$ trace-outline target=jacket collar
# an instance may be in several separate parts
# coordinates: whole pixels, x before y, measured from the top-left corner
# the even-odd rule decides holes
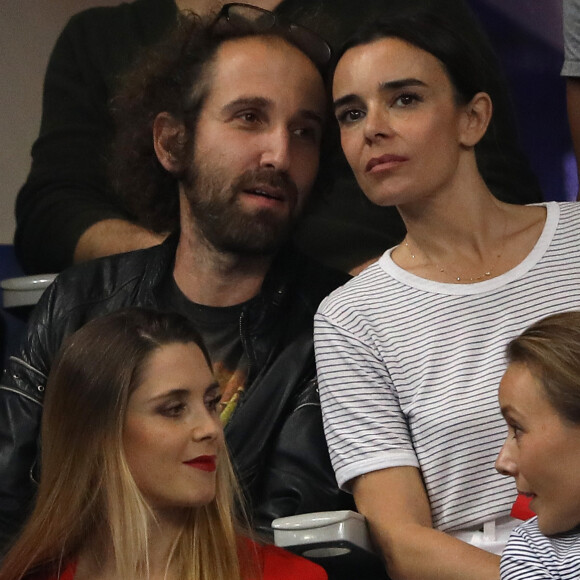
[[[249,323],[253,326],[260,323],[271,314],[271,310],[280,308],[298,276],[298,273],[303,257],[290,243],[281,248],[275,257],[266,275],[257,300],[252,301],[252,307],[248,313]],[[157,305],[157,294],[162,283],[167,277],[173,275],[173,269],[177,247],[179,240],[179,233],[173,233],[162,244],[143,251],[147,253],[146,257],[145,271],[142,282],[138,289],[139,298],[143,304],[147,304],[153,307]]]

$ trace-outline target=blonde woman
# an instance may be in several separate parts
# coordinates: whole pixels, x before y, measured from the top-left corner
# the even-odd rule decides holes
[[[496,468],[501,474],[513,477],[520,493],[531,500],[530,508],[538,515],[513,530],[501,559],[501,580],[571,580],[580,577],[580,311],[571,311],[546,317],[527,329],[509,344],[507,350],[508,368],[501,381],[499,392],[499,403],[508,428],[508,434],[496,462]]]
[[[91,321],[67,339],[49,377],[42,423],[42,474],[36,506],[19,539],[8,553],[0,571],[0,580],[31,578],[42,580],[158,580],[245,580],[265,578],[327,578],[322,568],[274,547],[260,545],[247,538],[233,517],[236,492],[218,413],[220,393],[209,364],[208,355],[195,328],[181,316],[131,308]]]

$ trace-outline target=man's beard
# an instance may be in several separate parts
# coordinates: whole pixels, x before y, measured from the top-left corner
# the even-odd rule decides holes
[[[183,188],[197,229],[211,246],[221,252],[245,255],[273,255],[283,242],[287,240],[295,224],[298,213],[298,189],[286,172],[263,168],[246,171],[231,183],[220,177],[220,169],[200,170],[197,163],[189,169]],[[258,186],[269,186],[284,196],[288,212],[282,215],[278,212],[267,208],[250,211],[245,211],[238,198],[243,191],[256,189]]]

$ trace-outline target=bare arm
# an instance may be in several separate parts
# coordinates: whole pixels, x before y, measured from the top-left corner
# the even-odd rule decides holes
[[[432,528],[429,502],[418,470],[413,467],[395,467],[366,474],[354,480],[353,491],[358,510],[367,518],[372,535],[387,563],[387,569],[392,580],[498,580],[500,558]]]
[[[77,263],[104,256],[150,247],[162,243],[167,236],[166,234],[158,234],[125,220],[119,219],[108,219],[96,223],[90,227],[81,235],[74,252],[74,262]]]

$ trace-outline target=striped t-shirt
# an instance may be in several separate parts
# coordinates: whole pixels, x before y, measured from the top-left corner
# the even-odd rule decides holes
[[[580,203],[547,203],[547,218],[542,234],[527,258],[512,270],[500,276],[474,284],[445,284],[422,279],[398,267],[386,252],[379,261],[324,300],[316,316],[315,346],[324,424],[332,461],[340,487],[364,473],[395,466],[416,466],[421,470],[430,502],[434,528],[451,531],[479,525],[488,520],[508,515],[516,496],[514,481],[495,472],[494,463],[507,432],[499,410],[496,391],[505,368],[504,354],[506,343],[535,321],[551,313],[580,308]]]
[[[536,517],[513,530],[502,556],[500,567],[500,580],[578,580],[580,576],[580,535],[577,531],[548,538],[539,531]]]

